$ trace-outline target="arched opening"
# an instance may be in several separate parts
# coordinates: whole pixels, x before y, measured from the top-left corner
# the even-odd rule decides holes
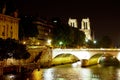
[[[103,54],[100,59],[99,61],[99,65],[100,64],[104,66],[119,66],[119,60],[114,56],[110,54]]]
[[[116,57],[112,55],[107,53],[108,54],[96,54],[91,57],[88,62],[89,62],[89,65],[102,64],[100,65],[107,66],[119,66],[119,61]]]
[[[91,65],[99,64],[99,60],[100,60],[103,54],[100,53],[93,55],[89,60],[88,62],[90,66]]]
[[[78,59],[75,55],[68,53],[62,53],[58,55],[52,60],[52,65],[62,64],[71,63],[79,61],[79,57]]]

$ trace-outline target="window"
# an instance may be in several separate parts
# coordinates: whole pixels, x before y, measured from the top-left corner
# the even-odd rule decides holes
[[[3,29],[2,36],[5,36],[5,26],[3,26]]]

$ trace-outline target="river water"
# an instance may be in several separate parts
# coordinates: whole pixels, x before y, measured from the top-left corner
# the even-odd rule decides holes
[[[106,66],[97,65],[85,68],[83,68],[80,66],[80,62],[76,62],[76,63],[69,64],[56,66],[54,67],[43,69],[39,69],[41,70],[36,69],[32,72],[28,73],[24,73],[16,75],[12,74],[8,74],[0,77],[0,80],[120,80],[120,68],[111,66],[104,67]]]

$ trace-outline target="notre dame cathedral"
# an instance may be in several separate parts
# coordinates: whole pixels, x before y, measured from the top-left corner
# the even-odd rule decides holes
[[[93,37],[91,33],[90,22],[89,18],[83,18],[81,22],[81,28],[79,30],[83,31],[85,34],[86,38],[84,39],[89,40],[93,40]],[[77,19],[75,19],[69,18],[68,22],[69,26],[73,27],[78,28],[78,24]]]

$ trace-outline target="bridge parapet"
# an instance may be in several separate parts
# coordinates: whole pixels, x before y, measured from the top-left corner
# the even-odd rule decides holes
[[[60,54],[70,54],[74,55],[80,59],[91,59],[89,58],[96,54],[100,54],[98,53],[103,54],[110,54],[118,58],[119,61],[120,59],[120,49],[116,49],[106,48],[90,48],[88,49],[53,49],[52,52],[52,58],[53,58]]]

